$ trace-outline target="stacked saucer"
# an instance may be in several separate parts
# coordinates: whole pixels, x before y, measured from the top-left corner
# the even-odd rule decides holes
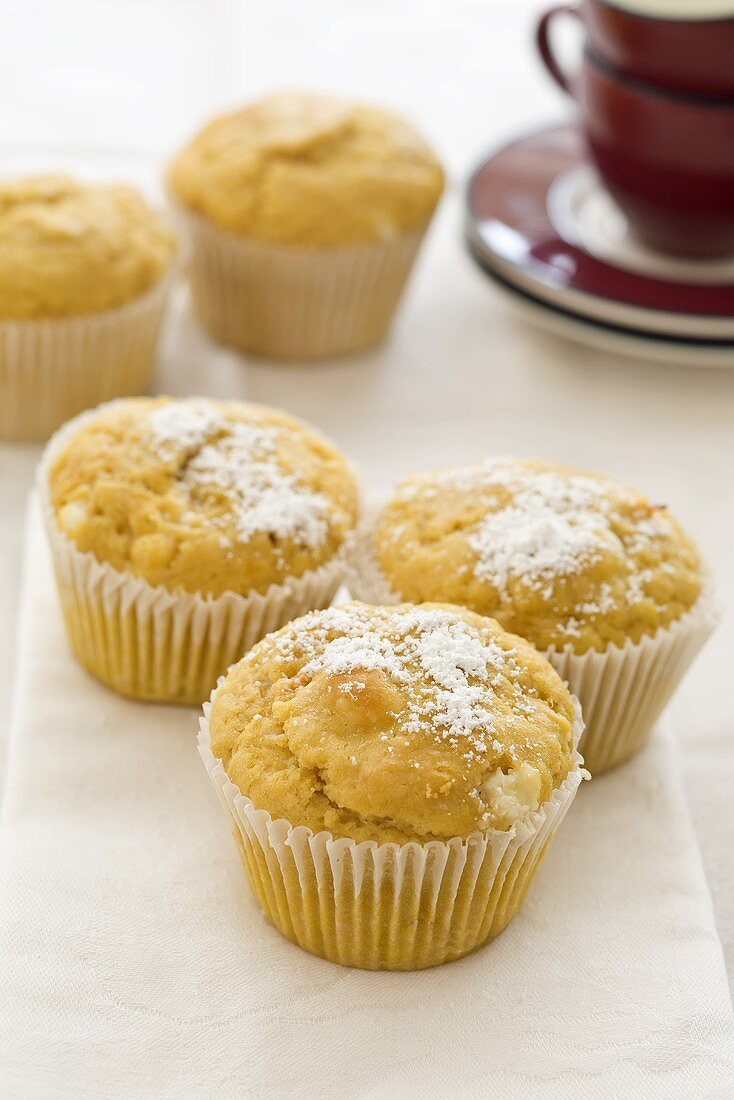
[[[573,125],[545,129],[514,141],[486,159],[472,174],[467,192],[466,241],[472,257],[527,318],[551,332],[597,347],[635,357],[685,365],[734,367],[734,260],[688,260],[658,253],[637,240],[588,161],[581,132]]]

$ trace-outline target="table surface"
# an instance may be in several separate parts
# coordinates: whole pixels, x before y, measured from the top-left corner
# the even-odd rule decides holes
[[[273,87],[317,87],[392,104],[417,120],[448,166],[450,186],[390,340],[367,354],[323,365],[275,365],[238,356],[210,344],[192,319],[181,291],[167,325],[154,389],[179,395],[194,393],[241,397],[281,406],[315,423],[361,464],[378,492],[411,470],[461,462],[494,452],[551,458],[611,473],[664,500],[695,534],[712,567],[725,608],[734,592],[734,372],[652,365],[593,352],[541,334],[516,318],[468,259],[461,245],[461,190],[468,171],[481,154],[517,133],[562,119],[569,111],[533,56],[531,27],[539,5],[531,0],[313,0],[307,5],[285,0],[256,5],[216,0],[70,0],[62,5],[27,0],[3,4],[0,40],[0,84],[5,108],[0,119],[3,170],[63,164],[151,183],[173,148],[210,113]],[[682,748],[685,781],[729,969],[734,980],[734,816],[730,811],[734,757],[730,679],[734,620],[725,612],[721,627],[679,691],[669,712]],[[0,683],[0,707],[11,707],[15,634],[25,508],[39,447],[0,444],[0,667],[9,670]]]

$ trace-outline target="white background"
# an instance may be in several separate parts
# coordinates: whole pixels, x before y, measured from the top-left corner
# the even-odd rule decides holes
[[[515,133],[557,120],[570,110],[543,73],[531,46],[534,0],[369,0],[252,0],[238,3],[221,0],[91,0],[85,3],[24,2],[0,4],[0,170],[73,163],[84,173],[126,175],[152,187],[160,163],[210,113],[273,87],[303,86],[344,92],[393,105],[417,120],[449,167],[450,188],[392,338],[369,355],[321,366],[279,366],[249,361],[210,346],[182,306],[169,322],[157,388],[180,394],[191,392],[236,395],[280,405],[316,423],[363,465],[378,490],[412,469],[504,451],[562,460],[615,474],[668,503],[696,535],[714,569],[725,605],[734,592],[734,372],[652,366],[584,350],[539,334],[517,321],[464,255],[460,241],[460,197],[465,174],[480,155]],[[732,664],[734,625],[729,614],[671,707],[674,727],[682,745],[686,784],[732,977],[734,973],[734,867]],[[0,707],[10,708],[16,606],[21,568],[24,508],[39,448],[0,444],[0,667],[10,670],[0,688]]]

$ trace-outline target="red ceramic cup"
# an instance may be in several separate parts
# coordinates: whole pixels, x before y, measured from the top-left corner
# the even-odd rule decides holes
[[[730,5],[722,0],[690,0],[670,7],[687,14],[674,17],[663,17],[646,13],[644,3],[627,0],[619,5],[612,0],[582,0],[577,4],[559,5],[551,9],[541,18],[538,28],[538,45],[546,64],[561,84],[566,80],[553,56],[549,40],[550,23],[560,15],[572,15],[584,24],[592,50],[621,72],[638,80],[659,85],[670,90],[711,97],[734,97],[734,0]],[[661,2],[657,7],[664,11],[667,6]]]
[[[541,54],[554,80],[578,102],[582,127],[590,153],[607,187],[639,237],[654,248],[677,255],[706,258],[734,255],[734,100],[692,96],[636,80],[616,70],[587,47],[580,75],[568,78],[552,55],[541,19],[538,42]]]
[[[589,151],[604,181],[637,235],[657,250],[696,258],[720,257],[734,254],[734,101],[709,101],[665,92],[617,74],[587,51],[576,93]]]

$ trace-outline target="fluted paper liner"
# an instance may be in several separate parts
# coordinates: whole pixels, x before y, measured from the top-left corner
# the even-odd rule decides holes
[[[138,394],[147,390],[153,367],[158,336],[176,266],[172,264],[167,273],[146,293],[120,307],[96,313],[57,319],[0,320],[0,438],[12,440],[43,440],[70,418],[85,410],[110,399]]]
[[[349,353],[377,341],[388,329],[428,225],[373,243],[319,249],[261,242],[219,229],[202,217],[178,205],[174,209],[191,248],[189,275],[194,309],[202,323],[219,342],[265,356],[288,359],[311,359]]]
[[[230,592],[214,597],[153,586],[144,579],[97,560],[91,552],[83,552],[59,529],[49,495],[48,472],[54,459],[71,435],[99,410],[82,414],[66,425],[49,442],[38,470],[38,486],[64,620],[72,651],[85,669],[118,693],[138,699],[197,706],[208,698],[219,677],[263,636],[308,611],[329,606],[344,576],[344,560],[341,552],[316,569],[280,584],[272,584],[265,593],[253,592],[246,595]]]
[[[628,639],[623,646],[609,645],[603,652],[591,651],[578,655],[569,644],[560,649],[552,647],[543,652],[580,701],[586,727],[579,747],[591,775],[598,775],[628,760],[640,750],[648,739],[658,718],[693,661],[717,625],[718,613],[708,577],[701,595],[694,606],[678,620],[636,643]],[[401,602],[401,598],[392,590],[378,563],[374,549],[374,512],[349,539],[347,582],[353,597],[372,603],[391,604]]]
[[[289,823],[257,808],[229,779],[222,763],[212,752],[208,719],[216,690],[200,719],[199,752],[230,822],[249,882],[266,915],[284,936],[311,953],[339,964],[373,970],[411,970],[429,967],[460,958],[480,947],[503,930],[521,906],[531,880],[566,813],[586,772],[575,748],[571,772],[545,803],[505,831],[491,830],[443,841],[396,843],[357,842]],[[584,727],[579,704],[575,699],[574,747]]]

